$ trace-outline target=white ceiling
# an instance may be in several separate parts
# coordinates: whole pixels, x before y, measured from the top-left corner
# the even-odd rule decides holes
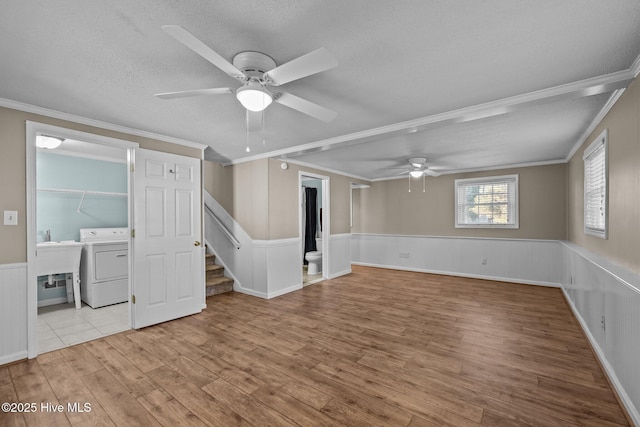
[[[519,0],[402,1],[378,0],[245,0],[241,1],[99,0],[4,0],[0,20],[0,96],[6,106],[15,101],[185,141],[210,145],[206,157],[230,164],[266,156],[284,157],[370,179],[380,179],[397,175],[409,157],[428,156],[431,168],[446,172],[564,161],[615,90],[628,84],[637,72],[640,49],[640,2],[636,0]],[[340,61],[336,68],[286,84],[284,90],[339,112],[337,119],[327,124],[275,103],[265,111],[265,132],[249,134],[250,154],[245,151],[247,140],[244,110],[232,94],[168,100],[156,99],[153,93],[214,87],[238,87],[238,82],[160,30],[163,24],[181,25],[229,61],[240,51],[263,51],[281,64],[323,46]]]

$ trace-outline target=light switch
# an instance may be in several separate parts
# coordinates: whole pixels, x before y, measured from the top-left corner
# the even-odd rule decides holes
[[[16,211],[9,211],[5,210],[4,213],[4,225],[17,225],[18,223],[18,212]]]

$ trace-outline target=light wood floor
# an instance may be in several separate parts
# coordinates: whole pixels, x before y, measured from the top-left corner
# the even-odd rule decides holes
[[[130,331],[42,355],[35,360],[0,367],[0,401],[63,403],[66,413],[37,412],[20,415],[0,413],[0,425],[129,425],[306,426],[431,426],[516,425],[559,426],[576,425],[611,426],[628,424],[584,337],[558,289],[359,267],[354,266],[353,274],[320,283],[269,301],[235,293],[212,296],[204,313],[137,331]],[[90,403],[92,412],[68,412],[65,405]]]

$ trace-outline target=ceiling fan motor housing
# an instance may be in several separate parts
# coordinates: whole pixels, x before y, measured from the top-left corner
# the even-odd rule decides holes
[[[266,72],[276,68],[276,63],[272,58],[265,54],[259,52],[247,51],[245,52],[241,52],[234,56],[233,61],[233,65],[244,73],[251,79],[255,79],[260,80]]]
[[[415,168],[422,168],[426,163],[427,159],[424,157],[415,157],[409,159],[409,163]]]

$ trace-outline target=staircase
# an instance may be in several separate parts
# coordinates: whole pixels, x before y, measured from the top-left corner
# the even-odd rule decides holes
[[[206,254],[205,264],[206,274],[206,297],[216,295],[227,292],[233,291],[233,286],[234,280],[224,276],[224,267],[219,265],[215,264],[215,260],[216,256],[213,254]]]

